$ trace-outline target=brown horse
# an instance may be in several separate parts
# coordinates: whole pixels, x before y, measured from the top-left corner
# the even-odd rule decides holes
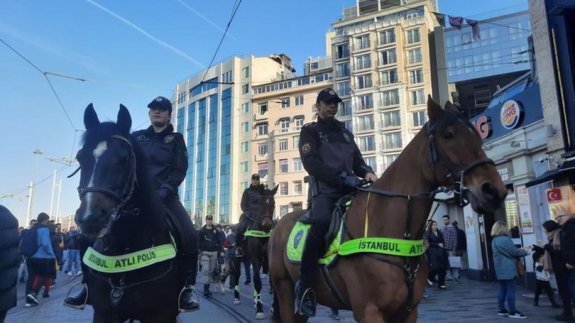
[[[441,186],[450,187],[465,197],[477,212],[492,212],[500,207],[506,195],[506,189],[492,161],[487,158],[482,148],[482,140],[472,126],[462,118],[453,105],[447,102],[444,110],[429,97],[427,105],[429,121],[407,146],[397,159],[369,189],[361,190],[353,199],[344,223],[344,241],[361,237],[395,238],[408,243],[422,239],[424,225],[430,212],[435,191]],[[417,322],[417,305],[421,298],[425,286],[428,268],[423,256],[408,257],[366,252],[340,257],[337,263],[328,270],[333,292],[317,270],[313,286],[319,303],[332,308],[351,309],[358,322]],[[286,255],[286,244],[291,230],[302,213],[295,212],[282,217],[271,235],[269,252],[271,277],[278,304],[275,308],[283,322],[306,321],[306,317],[294,316],[294,282],[299,278],[299,267],[289,262]]]

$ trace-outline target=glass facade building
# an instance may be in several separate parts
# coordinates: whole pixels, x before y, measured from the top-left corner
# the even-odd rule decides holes
[[[528,11],[517,13],[480,21],[480,39],[474,39],[471,27],[464,23],[463,29],[450,28],[445,30],[445,50],[447,58],[447,68],[448,83],[453,83],[497,75],[521,71],[526,71],[530,69],[528,37],[531,33],[530,17]]]

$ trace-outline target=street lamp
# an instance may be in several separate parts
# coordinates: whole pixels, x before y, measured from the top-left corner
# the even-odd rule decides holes
[[[43,154],[43,153],[40,149],[36,149],[33,153],[35,155],[34,162],[33,174],[32,179],[29,186],[29,191],[28,198],[29,196],[28,203],[27,213],[26,220],[26,225],[28,225],[30,221],[30,217],[32,209],[33,191],[36,170],[37,164],[37,156]]]

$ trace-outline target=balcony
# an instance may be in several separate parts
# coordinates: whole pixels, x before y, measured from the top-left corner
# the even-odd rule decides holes
[[[267,120],[268,116],[267,112],[263,114],[258,113],[254,113],[253,116],[253,121],[258,121]]]

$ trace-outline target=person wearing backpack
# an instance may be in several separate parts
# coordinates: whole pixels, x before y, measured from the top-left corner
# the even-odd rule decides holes
[[[38,224],[36,228],[35,227],[38,248],[34,254],[28,259],[31,267],[35,273],[33,278],[32,291],[26,295],[26,307],[39,305],[37,297],[43,282],[45,289],[43,296],[44,298],[49,297],[49,289],[52,283],[52,278],[55,274],[55,255],[52,246],[48,224],[49,216],[43,212],[37,216]]]

